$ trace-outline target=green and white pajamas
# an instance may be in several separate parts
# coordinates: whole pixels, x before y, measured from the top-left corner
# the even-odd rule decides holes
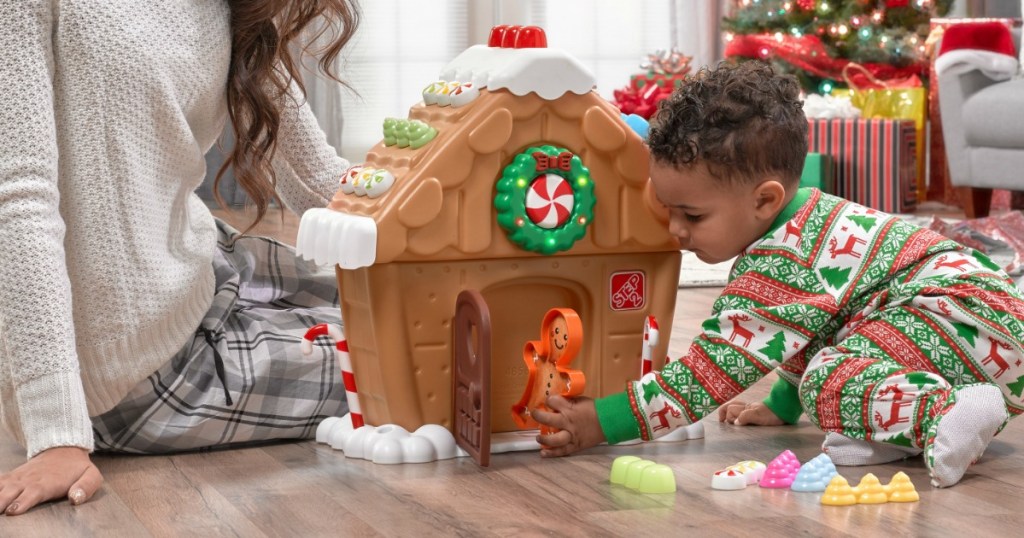
[[[802,409],[820,429],[856,438],[924,448],[938,420],[955,402],[954,388],[976,383],[990,383],[999,386],[1011,417],[1024,412],[1024,301],[1015,285],[985,255],[900,219],[811,189],[801,189],[763,238],[747,248],[734,264],[729,282],[685,357],[628,385],[626,392],[597,400],[598,416],[609,443],[638,438],[650,440],[703,417],[774,370],[781,376],[766,403],[785,421],[795,422]]]

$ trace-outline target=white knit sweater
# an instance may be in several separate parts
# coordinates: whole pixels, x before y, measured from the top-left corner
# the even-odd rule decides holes
[[[6,426],[26,445],[29,457],[53,446],[93,447],[89,417],[105,412],[120,401],[132,387],[163,364],[192,337],[212,299],[214,283],[212,264],[216,236],[212,215],[194,193],[206,173],[204,155],[219,137],[227,117],[225,89],[230,47],[229,12],[224,2],[204,0],[116,0],[88,1],[0,0],[0,347],[0,413]],[[325,206],[347,164],[329,146],[307,106],[285,98],[277,157],[278,191],[287,206],[296,211]]]

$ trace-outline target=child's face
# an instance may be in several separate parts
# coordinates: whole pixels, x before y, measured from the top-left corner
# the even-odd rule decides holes
[[[692,252],[704,263],[718,263],[726,261],[742,253],[744,249],[766,233],[774,218],[774,213],[766,210],[761,190],[755,184],[729,183],[725,184],[712,176],[705,166],[701,164],[681,169],[652,160],[650,164],[650,174],[656,196],[670,211],[669,232],[678,238],[682,248]]]

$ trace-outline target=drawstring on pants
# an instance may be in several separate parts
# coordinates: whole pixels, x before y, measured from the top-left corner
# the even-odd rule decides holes
[[[214,357],[214,365],[217,376],[222,385],[225,395],[226,403],[229,407],[234,404],[227,386],[226,377],[223,359],[217,349],[214,339],[214,331],[200,327],[199,330],[203,335],[206,341],[213,351]]]

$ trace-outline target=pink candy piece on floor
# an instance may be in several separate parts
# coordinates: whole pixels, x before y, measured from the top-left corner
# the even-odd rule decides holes
[[[793,482],[800,468],[801,464],[794,454],[789,450],[785,450],[768,464],[763,477],[759,483],[762,488],[789,488]]]

